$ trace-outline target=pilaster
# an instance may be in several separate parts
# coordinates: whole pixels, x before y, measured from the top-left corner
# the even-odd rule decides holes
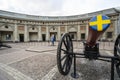
[[[88,31],[89,25],[87,23],[86,28],[86,35],[85,39],[89,38],[88,37]]]
[[[14,33],[13,31],[14,35],[14,42],[18,42],[19,41],[18,38],[18,27],[16,23],[14,25]]]
[[[25,23],[24,30],[24,42],[28,42],[28,28],[26,24]]]
[[[46,26],[46,40],[49,41],[50,40],[49,37],[49,28],[50,27]]]
[[[68,29],[66,25],[65,28],[65,33],[68,33]]]
[[[41,31],[41,26],[38,26],[38,41],[42,41],[42,37],[41,34],[42,36]]]
[[[77,40],[80,40],[80,25],[78,25],[77,36]]]
[[[60,26],[58,28],[58,39],[59,41],[61,37]]]

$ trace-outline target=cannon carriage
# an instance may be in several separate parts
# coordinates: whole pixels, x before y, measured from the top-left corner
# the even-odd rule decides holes
[[[114,80],[114,69],[115,67],[119,77],[120,77],[120,36],[119,34],[115,42],[114,49],[114,56],[109,56],[101,55],[99,49],[99,43],[97,43],[97,41],[107,29],[110,25],[110,21],[108,17],[104,15],[98,15],[94,17],[90,20],[89,26],[90,24],[88,37],[86,41],[86,42],[83,43],[84,47],[83,53],[79,53],[73,52],[73,43],[69,33],[65,33],[62,37],[58,45],[57,52],[57,64],[59,72],[63,75],[67,75],[70,71],[70,69],[73,61],[73,64],[74,72],[70,75],[74,78],[78,78],[78,74],[76,72],[76,58],[85,58],[91,60],[100,60],[104,61],[111,62],[111,80]]]

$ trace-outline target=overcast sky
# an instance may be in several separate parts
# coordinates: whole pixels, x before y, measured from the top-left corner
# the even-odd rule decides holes
[[[88,13],[101,10],[109,8],[118,7],[120,7],[120,0],[0,0],[0,10],[12,11],[13,12],[21,13],[33,15],[46,16],[62,16],[77,15],[81,14]]]

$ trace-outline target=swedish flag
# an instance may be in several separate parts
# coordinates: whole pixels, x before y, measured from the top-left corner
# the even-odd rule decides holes
[[[104,15],[98,15],[94,17],[90,20],[89,24],[91,29],[95,30],[96,31],[103,31],[107,29],[110,25],[110,21],[109,17],[108,17]]]

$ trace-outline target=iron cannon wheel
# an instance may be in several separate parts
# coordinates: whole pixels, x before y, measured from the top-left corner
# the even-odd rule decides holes
[[[63,75],[67,75],[69,73],[72,63],[73,54],[72,56],[70,53],[73,53],[73,45],[72,40],[69,34],[67,33],[63,34],[63,35],[58,45],[57,52],[57,64],[59,72]]]
[[[119,35],[116,40],[114,48],[114,56],[119,58],[117,59],[119,60],[115,60],[116,71],[117,71],[119,78],[120,76],[120,35]]]

